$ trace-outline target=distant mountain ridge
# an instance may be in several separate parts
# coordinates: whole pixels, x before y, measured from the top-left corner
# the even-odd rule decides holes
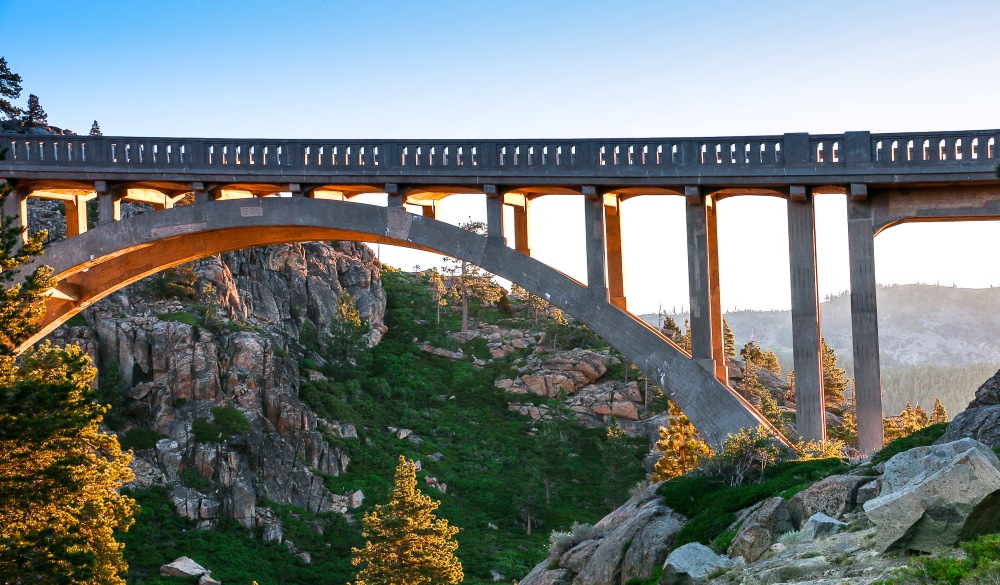
[[[941,396],[950,413],[954,415],[965,407],[979,385],[1000,367],[1000,288],[973,289],[923,284],[879,286],[877,291],[880,347],[886,411],[895,413],[907,401],[929,405],[935,396]],[[735,336],[738,349],[754,337],[760,347],[774,349],[785,372],[792,370],[791,311],[763,311],[741,310],[726,313],[725,317]],[[845,291],[821,303],[822,335],[837,353],[839,365],[853,375],[851,336],[850,295]],[[681,328],[689,315],[685,312],[671,315]],[[654,313],[640,316],[656,327],[658,320]]]
[[[883,364],[888,365],[961,365],[975,362],[1000,361],[1000,288],[971,289],[922,284],[880,286],[877,290],[880,342]],[[754,337],[760,346],[773,349],[781,358],[784,353],[790,362],[792,339],[790,311],[763,311],[741,310],[726,313],[725,318],[733,331],[739,347]],[[821,303],[822,334],[842,358],[851,358],[851,326],[849,293],[844,292]],[[687,312],[671,315],[681,326],[688,317]],[[653,325],[657,325],[657,317],[654,313],[640,316]]]

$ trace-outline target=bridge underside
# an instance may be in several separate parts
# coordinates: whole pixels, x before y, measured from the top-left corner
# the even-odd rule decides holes
[[[654,329],[598,296],[577,281],[503,244],[502,239],[483,237],[442,222],[409,213],[401,208],[387,208],[357,203],[303,198],[269,198],[263,199],[223,201],[182,206],[167,213],[153,213],[103,225],[71,239],[50,245],[40,262],[51,265],[60,279],[59,293],[49,299],[42,332],[26,345],[36,341],[81,310],[124,286],[163,269],[206,256],[252,246],[296,241],[335,240],[377,242],[432,251],[466,260],[518,284],[581,321],[618,350],[677,403],[711,444],[716,445],[741,428],[766,424],[764,419],[744,400]]]

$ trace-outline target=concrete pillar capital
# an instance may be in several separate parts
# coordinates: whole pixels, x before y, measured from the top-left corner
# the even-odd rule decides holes
[[[594,200],[598,198],[599,194],[598,190],[596,186],[583,186],[581,189],[581,193],[589,200]]]
[[[494,198],[502,196],[502,189],[494,184],[483,184],[483,191],[486,196],[490,198]]]
[[[866,184],[857,184],[851,183],[849,190],[849,195],[851,200],[857,202],[868,200],[868,188]]]
[[[701,205],[705,199],[700,186],[684,186],[684,194],[687,204],[692,206]]]
[[[803,203],[809,200],[810,191],[807,187],[800,185],[793,185],[789,187],[789,197],[791,201]]]

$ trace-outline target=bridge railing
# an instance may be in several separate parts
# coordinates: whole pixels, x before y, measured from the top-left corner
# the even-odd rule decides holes
[[[933,166],[944,164],[975,164],[998,160],[999,130],[881,134],[855,133],[822,135],[792,134],[777,136],[571,140],[402,140],[398,141],[161,138],[36,135],[2,135],[0,146],[8,148],[8,166],[78,166],[160,170],[185,169],[267,170],[333,172],[350,169],[353,174],[379,174],[388,170],[417,174],[444,169],[457,174],[475,174],[485,171],[520,170],[543,173],[561,169],[623,175],[680,172],[686,169],[730,171],[736,169],[803,167],[834,170],[856,164],[877,168]]]

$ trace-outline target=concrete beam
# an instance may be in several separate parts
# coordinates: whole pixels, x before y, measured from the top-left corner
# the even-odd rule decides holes
[[[851,289],[851,307],[855,380],[855,398],[857,417],[859,448],[864,453],[871,453],[882,448],[884,444],[883,415],[880,379],[879,348],[876,292],[877,288],[875,273],[874,242],[875,227],[871,202],[850,200],[848,204],[848,237]]]
[[[613,305],[627,312],[627,302],[625,294],[625,281],[623,265],[622,231],[621,224],[621,201],[616,195],[606,195],[603,197],[605,228],[605,242],[607,250],[607,279],[610,301]]]
[[[605,224],[603,198],[597,191],[596,187],[587,186],[583,188],[585,208],[585,236],[588,277],[588,289],[598,299],[608,300],[608,291],[606,275],[605,250]]]
[[[787,203],[793,344],[793,353],[796,393],[796,416],[798,433],[801,438],[811,441],[825,441],[826,436],[819,305],[817,278],[815,216],[813,195],[808,188],[793,186]]]

